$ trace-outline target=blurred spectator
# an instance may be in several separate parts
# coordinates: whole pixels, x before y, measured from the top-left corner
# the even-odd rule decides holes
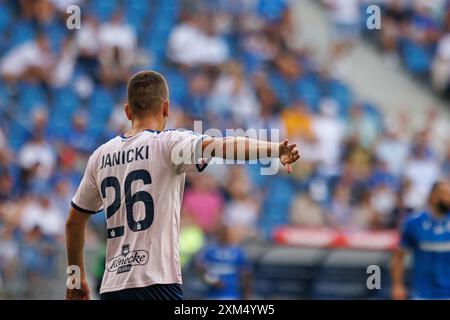
[[[129,73],[135,58],[137,46],[137,36],[135,30],[129,25],[124,22],[122,13],[116,12],[110,21],[101,25],[98,32],[98,38],[100,50],[101,76],[106,83],[121,84],[128,80]],[[93,47],[89,49],[95,50]]]
[[[366,148],[359,142],[358,137],[354,135],[347,139],[342,152],[342,158],[344,161],[346,168],[344,168],[350,176],[352,180],[356,180],[360,182],[367,181],[371,177],[374,161],[371,149]]]
[[[69,146],[76,150],[87,154],[95,149],[97,145],[96,139],[94,139],[87,129],[87,119],[88,115],[83,112],[79,112],[73,117],[72,124],[72,128],[69,132],[66,138],[66,142],[67,142]]]
[[[416,135],[416,143],[412,150],[411,155],[404,165],[404,177],[411,183],[409,191],[411,197],[409,198],[415,202],[409,204],[414,208],[418,208],[424,205],[433,184],[437,181],[440,176],[440,169],[439,164],[436,158],[429,148],[426,141],[427,137],[422,132]]]
[[[195,256],[203,247],[205,243],[205,237],[203,232],[195,222],[191,216],[187,215],[182,215],[181,219],[180,246],[180,264],[183,271],[189,268],[192,261]]]
[[[70,39],[66,39],[62,45],[61,53],[56,57],[50,77],[48,80],[49,84],[50,85],[55,88],[60,88],[67,87],[73,79],[73,76],[75,71],[77,55],[77,51],[74,42]]]
[[[369,191],[365,190],[362,194],[361,200],[354,208],[349,226],[352,228],[360,230],[368,230],[373,228],[379,226],[379,217],[376,212],[373,206],[374,201]]]
[[[397,64],[399,62],[398,47],[399,41],[406,33],[407,27],[413,14],[413,11],[408,0],[385,0],[385,10],[384,14],[383,27],[381,30],[381,44],[385,52],[385,58],[387,62],[393,65]]]
[[[403,166],[408,156],[409,150],[408,144],[400,138],[398,133],[398,129],[392,127],[388,127],[383,135],[382,135],[375,148],[375,154],[378,159],[386,164],[389,171],[393,174],[399,176],[403,170]]]
[[[337,185],[334,190],[330,205],[327,211],[327,219],[332,227],[339,228],[344,228],[349,227],[352,216],[351,196],[350,193],[351,191],[349,187],[345,185]]]
[[[63,235],[64,227],[63,213],[62,215],[59,208],[52,206],[48,195],[39,195],[28,203],[23,210],[23,214],[21,224],[22,228],[27,232],[32,230],[37,227],[44,236],[56,238]]]
[[[192,185],[186,190],[183,201],[182,214],[191,216],[197,225],[198,225],[208,234],[216,230],[222,214],[223,204],[223,198],[221,194],[217,189],[214,180],[210,178],[207,174],[202,174],[191,180]]]
[[[51,240],[44,236],[37,225],[25,233],[23,239],[23,246],[20,252],[19,258],[23,266],[24,275],[26,282],[26,286],[24,296],[25,299],[47,299],[51,291],[49,287],[49,283],[45,281],[52,273],[55,267],[55,249]]]
[[[218,65],[225,62],[229,55],[229,49],[227,44],[221,36],[216,30],[213,21],[213,17],[203,14],[192,15],[186,17],[184,21],[173,29],[169,37],[168,46],[169,57],[176,63],[192,67],[200,65]]]
[[[444,179],[450,180],[450,140],[447,144],[447,149],[445,153],[445,156],[442,167],[442,172],[444,176]]]
[[[379,228],[386,229],[395,227],[395,223],[394,218],[392,215],[396,205],[396,195],[394,191],[388,185],[384,183],[380,183],[373,190],[370,199],[371,206],[376,214],[376,223]]]
[[[83,18],[83,27],[77,32],[75,36],[75,40],[76,46],[78,50],[78,62],[77,60],[78,67],[89,74],[94,77],[96,71],[97,71],[100,53],[99,30],[99,26],[97,21],[94,16],[89,15]]]
[[[85,0],[50,0],[50,1],[56,9],[63,13],[66,13],[67,8],[71,5],[79,5]]]
[[[347,136],[356,136],[359,142],[363,147],[368,148],[372,147],[375,141],[378,136],[378,128],[377,124],[374,119],[365,113],[362,106],[353,106],[350,111],[350,118],[348,124]]]
[[[322,210],[320,206],[316,203],[314,201],[308,193],[300,193],[293,201],[290,211],[290,217],[292,225],[302,227],[322,227],[326,225],[326,221]]]
[[[448,145],[448,140],[450,129],[450,123],[444,118],[440,114],[439,109],[435,108],[429,108],[431,109],[426,115],[424,128],[423,130],[428,137],[428,142],[431,148],[436,152],[436,157],[438,153],[444,154]]]
[[[65,221],[69,212],[71,200],[73,195],[76,191],[74,187],[70,183],[68,179],[60,179],[59,181],[55,182],[53,191],[51,195],[50,202],[50,207],[53,208],[58,209],[58,213],[60,214],[62,219]]]
[[[281,118],[283,121],[287,136],[292,139],[300,139],[304,138],[306,139],[314,137],[313,128],[313,116],[310,111],[307,105],[301,101],[296,100],[293,105],[293,106],[282,111]]]
[[[30,141],[25,144],[18,154],[18,160],[21,167],[32,174],[33,177],[44,180],[49,179],[56,165],[56,154],[53,146],[44,139],[45,138],[42,132],[35,132]]]
[[[48,39],[44,33],[40,33],[35,40],[29,41],[12,48],[0,61],[0,73],[7,81],[26,80],[42,81],[46,81],[49,68],[51,68],[53,61],[53,56],[50,50]]]
[[[236,233],[241,239],[255,237],[257,234],[257,225],[259,213],[259,205],[254,193],[252,195],[252,187],[247,176],[237,167],[232,171],[227,184],[227,190],[231,199],[226,204],[224,210],[224,214],[222,223],[231,228],[233,228]]]
[[[189,79],[189,94],[184,102],[185,107],[188,114],[194,119],[201,119],[206,116],[208,116],[207,108],[208,98],[211,86],[211,80],[206,72],[199,71],[192,74]]]
[[[334,100],[327,99],[321,102],[320,109],[320,113],[313,121],[313,131],[318,143],[318,156],[321,163],[321,170],[323,174],[332,176],[337,174],[339,170],[339,162],[341,154],[340,147],[344,139],[345,129],[344,125],[338,117],[338,106]]]
[[[0,239],[1,243],[0,250],[0,292],[5,291],[7,292],[12,286],[16,272],[19,262],[18,258],[19,256],[19,247],[18,243],[14,240],[14,228],[10,225],[4,225],[0,227]]]
[[[360,0],[323,0],[323,1],[328,9],[331,20],[333,24],[333,28],[331,33],[331,37],[334,42],[332,50],[332,61],[335,65],[335,71],[339,74],[346,71],[339,65],[340,61],[353,46],[360,34],[361,30],[361,19]]]
[[[244,72],[240,64],[232,62],[224,66],[224,70],[212,90],[210,96],[210,105],[213,110],[213,113],[222,118],[227,117],[230,112],[234,127],[247,128],[252,118],[258,117],[259,105],[252,88],[245,77]]]
[[[433,85],[435,89],[439,92],[444,93],[449,96],[450,92],[450,30],[448,30],[448,33],[442,37],[439,41],[437,48],[437,53],[434,59],[432,70],[432,75]]]

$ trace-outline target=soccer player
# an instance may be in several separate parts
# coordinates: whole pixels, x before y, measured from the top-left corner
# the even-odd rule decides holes
[[[412,251],[413,259],[413,274],[412,289],[410,297],[414,299],[450,299],[450,182],[438,182],[433,186],[429,198],[429,210],[423,212],[419,214],[413,215],[405,221],[401,235],[400,247],[394,253],[392,260],[391,274],[392,282],[392,299],[405,299],[409,296],[404,283],[404,259],[406,250]]]
[[[263,156],[278,157],[291,173],[291,164],[299,159],[299,152],[295,145],[287,142],[275,143],[240,137],[215,138],[196,134],[191,131],[164,130],[169,111],[169,95],[167,83],[161,74],[151,71],[142,71],[133,76],[128,82],[128,100],[124,107],[126,115],[132,124],[131,129],[123,135],[114,138],[97,149],[89,158],[84,176],[74,197],[66,226],[66,245],[69,266],[78,266],[81,276],[81,289],[67,289],[66,299],[89,299],[90,295],[85,272],[83,252],[85,227],[90,216],[104,208],[107,222],[106,264],[99,297],[106,300],[123,299],[183,299],[182,283],[178,249],[180,211],[186,172],[201,172],[207,164],[198,160],[214,157],[239,160],[253,160]]]
[[[228,227],[223,225],[220,229],[217,243],[210,244],[203,249],[199,254],[197,258],[197,265],[204,281],[208,285],[207,296],[208,299],[221,300],[233,300],[248,299],[250,292],[250,284],[251,280],[250,265],[243,249],[240,247],[236,237],[235,231]]]

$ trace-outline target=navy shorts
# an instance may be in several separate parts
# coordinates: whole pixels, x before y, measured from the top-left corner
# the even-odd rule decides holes
[[[108,292],[100,294],[100,300],[184,300],[184,297],[181,284],[156,284],[150,286],[139,288],[133,288],[116,291],[112,292]]]

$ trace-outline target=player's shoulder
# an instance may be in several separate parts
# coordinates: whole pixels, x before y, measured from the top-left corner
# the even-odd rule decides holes
[[[162,131],[157,131],[149,130],[153,132],[157,132],[161,135],[187,135],[185,134],[192,135],[199,135],[199,134],[191,130],[183,128],[173,128],[169,129],[166,129]]]
[[[429,218],[428,214],[424,211],[420,211],[420,212],[413,213],[409,215],[409,216],[405,218],[404,223],[406,225],[413,225],[422,223],[424,221],[429,220]]]
[[[190,130],[182,128],[179,128],[175,129],[167,129],[163,131],[160,131],[157,136],[162,139],[165,140],[172,140],[177,141],[189,138],[191,138],[203,136],[197,132]]]

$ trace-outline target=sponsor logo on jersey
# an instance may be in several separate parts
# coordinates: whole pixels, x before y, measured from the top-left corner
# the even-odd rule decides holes
[[[107,267],[107,272],[116,272],[116,274],[124,273],[130,271],[132,267],[145,265],[149,259],[149,253],[145,250],[131,250],[128,244],[122,246],[122,251],[121,255],[115,257],[109,260]]]

